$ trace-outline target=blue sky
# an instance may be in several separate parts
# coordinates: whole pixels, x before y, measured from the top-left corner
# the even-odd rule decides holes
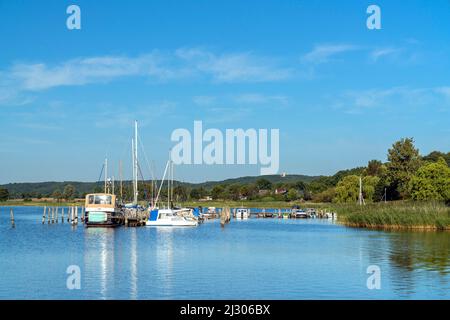
[[[103,160],[107,155],[116,177],[120,158],[128,169],[133,119],[140,121],[140,133],[148,160],[154,164],[158,177],[162,173],[169,149],[175,144],[170,139],[171,132],[178,128],[193,129],[193,120],[202,120],[205,128],[256,128],[280,128],[280,172],[319,175],[366,164],[369,159],[386,160],[386,151],[392,143],[402,137],[413,137],[422,154],[435,150],[450,151],[450,1],[311,1],[210,1],[0,1],[0,183],[31,181],[97,180]],[[259,174],[259,167],[246,165],[212,166],[195,166],[176,167],[176,178],[187,181],[201,181]],[[366,8],[371,4],[380,5],[382,15],[382,30],[366,29]],[[66,9],[72,3],[81,7],[81,30],[68,30]],[[149,176],[148,167],[144,165],[144,175]]]

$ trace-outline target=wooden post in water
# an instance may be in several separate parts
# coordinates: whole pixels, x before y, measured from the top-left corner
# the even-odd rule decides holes
[[[44,207],[42,219],[42,224],[45,224],[46,211],[47,207],[45,205]]]
[[[56,207],[55,214],[55,223],[58,223],[58,215],[59,207]]]
[[[84,223],[84,219],[85,213],[84,208],[82,205],[80,214],[81,220],[81,222]]]
[[[75,224],[78,224],[78,206],[75,206]]]
[[[62,207],[61,210],[61,222],[63,225],[64,221],[64,207]]]
[[[70,207],[70,222],[72,226],[74,223],[74,207]]]
[[[229,207],[225,207],[221,210],[220,215],[220,222],[222,227],[224,227],[226,223],[229,223],[230,221],[230,209]]]
[[[15,228],[15,223],[13,210],[14,209],[10,208],[10,212],[11,224],[12,228]]]
[[[51,223],[53,224],[55,221],[55,207],[53,207],[52,210],[52,214]]]

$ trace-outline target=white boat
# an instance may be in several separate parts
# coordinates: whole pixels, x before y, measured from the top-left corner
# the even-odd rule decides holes
[[[176,210],[170,209],[155,209],[150,211],[150,215],[148,221],[146,222],[146,226],[169,226],[190,227],[194,227],[198,225],[198,221],[196,219],[184,216],[178,214]]]
[[[249,218],[250,214],[250,210],[247,208],[237,208],[235,214],[235,218],[238,219],[244,220]]]

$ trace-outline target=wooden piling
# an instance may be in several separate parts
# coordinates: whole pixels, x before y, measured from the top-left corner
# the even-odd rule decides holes
[[[62,207],[61,210],[61,223],[64,223],[64,207]]]
[[[14,213],[12,208],[10,208],[10,214],[11,224],[12,228],[15,228],[15,226]]]
[[[75,206],[75,224],[78,224],[78,206]]]
[[[44,207],[42,219],[42,224],[45,224],[46,212],[47,207],[45,205]]]
[[[74,207],[70,207],[70,222],[72,226],[74,223]]]
[[[51,224],[54,224],[55,220],[55,207],[53,207],[52,210]]]
[[[58,215],[59,207],[56,207],[55,212],[55,223],[58,223]]]
[[[220,215],[220,222],[222,227],[224,227],[226,223],[229,223],[230,221],[230,212],[231,212],[229,207],[225,207],[221,210]]]

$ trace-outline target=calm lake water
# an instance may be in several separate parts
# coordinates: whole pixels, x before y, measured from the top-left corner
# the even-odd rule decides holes
[[[233,221],[222,230],[218,221],[206,222],[196,228],[147,228],[88,229],[81,225],[73,227],[68,224],[41,225],[42,207],[14,207],[16,229],[10,227],[9,208],[0,207],[0,299],[433,299],[450,299],[450,233],[384,232],[347,228],[328,221],[314,220],[253,219],[245,221]],[[67,268],[71,265],[79,265],[81,272],[81,290],[67,290]],[[378,265],[381,271],[381,290],[368,290],[366,283],[369,276],[366,272],[369,265]]]

